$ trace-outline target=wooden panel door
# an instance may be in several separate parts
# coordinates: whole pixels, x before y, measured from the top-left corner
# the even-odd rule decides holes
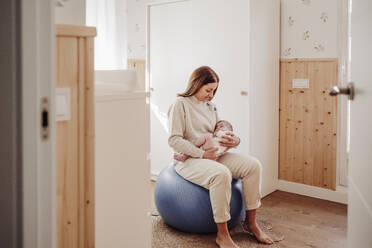
[[[280,79],[280,130],[279,179],[336,190],[336,161],[337,139],[337,100],[328,95],[328,89],[337,84],[338,68],[338,63],[337,59],[322,59],[318,60],[304,59],[281,60]],[[292,79],[309,79],[309,88],[293,88]]]

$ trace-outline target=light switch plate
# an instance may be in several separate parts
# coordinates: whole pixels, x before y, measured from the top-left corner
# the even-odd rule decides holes
[[[71,89],[69,88],[56,88],[56,121],[67,121],[71,119]]]
[[[309,79],[298,78],[294,78],[292,81],[292,88],[309,88]]]

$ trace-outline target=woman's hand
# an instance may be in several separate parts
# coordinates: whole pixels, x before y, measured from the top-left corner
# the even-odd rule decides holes
[[[217,155],[218,147],[213,147],[211,148],[210,148],[206,150],[205,151],[203,155],[203,158],[206,159],[215,160],[217,159]]]
[[[234,148],[238,146],[240,143],[240,138],[236,136],[233,132],[227,132],[226,135],[224,135],[222,136],[223,140],[219,141],[220,145],[223,146],[230,148]]]

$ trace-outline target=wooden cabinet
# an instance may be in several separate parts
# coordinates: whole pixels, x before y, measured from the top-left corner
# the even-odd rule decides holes
[[[70,120],[57,122],[56,128],[57,180],[57,240],[58,248],[79,248],[95,246],[94,193],[94,141],[95,137],[94,112],[94,39],[97,30],[93,27],[87,27],[67,25],[56,25],[56,88],[70,88]]]

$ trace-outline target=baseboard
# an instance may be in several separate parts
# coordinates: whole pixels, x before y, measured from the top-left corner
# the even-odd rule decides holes
[[[262,184],[261,187],[261,198],[263,198],[267,196],[268,195],[269,195],[277,190],[277,182],[274,181],[272,184],[268,185],[267,184],[265,188]]]
[[[282,180],[278,180],[278,184],[277,189],[283,191],[298,194],[316,198],[346,204],[348,203],[347,196],[347,188],[342,186],[337,187],[337,190],[335,191],[308,185],[298,183],[290,182]]]

